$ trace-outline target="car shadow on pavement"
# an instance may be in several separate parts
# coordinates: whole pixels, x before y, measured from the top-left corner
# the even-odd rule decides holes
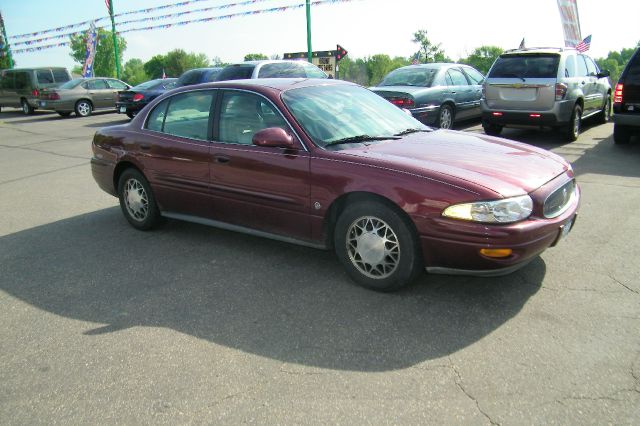
[[[417,283],[398,293],[382,294],[358,287],[348,279],[332,252],[312,249],[177,221],[169,221],[160,230],[144,233],[128,227],[117,206],[0,237],[0,290],[45,312],[89,323],[77,338],[88,345],[103,335],[132,327],[164,327],[234,349],[290,363],[333,369],[359,371],[387,371],[411,366],[424,361],[449,355],[480,340],[513,318],[540,288],[546,271],[545,264],[539,257],[516,274],[497,278],[422,276]]]

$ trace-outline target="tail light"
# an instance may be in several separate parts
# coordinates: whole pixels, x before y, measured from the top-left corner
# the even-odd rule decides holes
[[[50,100],[58,100],[60,99],[60,95],[56,92],[51,92],[53,93],[49,93],[47,99]]]
[[[614,95],[614,103],[622,103],[623,101],[623,84],[618,83],[615,88]]]
[[[409,98],[393,98],[389,99],[391,103],[399,107],[404,108],[411,108],[415,106],[415,103],[413,99]]]
[[[38,97],[39,95],[39,93],[38,89],[33,89],[31,93],[34,97]]]
[[[136,102],[141,100],[144,99],[144,95],[140,93],[135,93],[133,97],[133,101]]]
[[[558,101],[564,99],[568,89],[567,85],[563,83],[557,83],[555,86],[555,100]]]

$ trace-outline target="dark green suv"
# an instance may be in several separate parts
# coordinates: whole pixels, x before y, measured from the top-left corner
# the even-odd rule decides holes
[[[614,96],[613,110],[614,132],[614,143],[619,144],[628,143],[634,133],[637,134],[640,132],[640,48],[638,48],[628,63],[623,72],[615,89]]]

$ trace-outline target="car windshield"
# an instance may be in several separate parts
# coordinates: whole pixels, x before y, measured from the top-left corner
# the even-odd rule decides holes
[[[59,89],[73,89],[84,81],[86,81],[83,79],[72,79],[74,80],[70,80],[60,86]]]
[[[560,58],[558,54],[512,54],[500,56],[491,69],[488,77],[493,78],[555,78],[557,75],[558,66]]]
[[[408,68],[401,68],[394,71],[387,75],[379,85],[380,86],[411,86],[430,87],[433,83],[434,78],[438,71],[438,68],[412,67]]]
[[[162,83],[162,80],[152,80],[145,82],[133,87],[131,90],[146,90],[158,85]]]
[[[398,135],[409,133],[413,131],[425,131],[430,129],[383,98],[366,89],[358,86],[344,85],[330,85],[307,87],[288,90],[282,94],[282,99],[296,119],[316,144],[322,147],[331,146],[340,141],[359,143],[369,143],[376,140],[396,139]]]
[[[233,64],[235,65],[230,65],[222,69],[222,70],[217,76],[216,81],[236,80],[241,79],[250,79],[252,75],[255,65],[249,64]]]

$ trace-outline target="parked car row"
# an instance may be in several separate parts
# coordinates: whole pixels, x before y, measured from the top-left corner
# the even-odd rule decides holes
[[[570,141],[576,140],[580,132],[582,120],[594,116],[601,122],[609,121],[612,90],[608,79],[609,71],[600,71],[594,60],[587,55],[570,48],[523,48],[508,51],[498,57],[489,71],[486,78],[474,68],[459,64],[431,64],[407,66],[392,71],[372,90],[398,106],[406,109],[423,123],[442,128],[449,128],[458,120],[481,117],[485,133],[495,136],[500,134],[503,128],[508,126],[553,127],[563,132]],[[626,130],[621,126],[618,132],[621,136]]]

